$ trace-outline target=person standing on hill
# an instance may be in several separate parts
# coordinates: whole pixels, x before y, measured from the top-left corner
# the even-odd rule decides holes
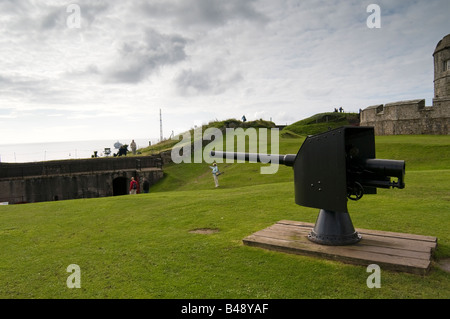
[[[136,180],[133,178],[135,177],[131,177],[131,180],[129,190],[129,194],[137,194],[138,184]]]
[[[130,144],[130,146],[132,150],[133,155],[136,155],[136,152],[137,146],[134,140],[134,138]]]
[[[212,164],[214,165],[209,167],[212,169],[212,174],[214,179],[215,185],[215,187],[219,187],[218,177],[219,173],[219,170],[216,163],[214,163]]]

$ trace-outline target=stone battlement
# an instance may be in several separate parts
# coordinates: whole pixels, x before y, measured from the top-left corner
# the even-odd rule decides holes
[[[374,126],[376,135],[422,134],[433,134],[431,135],[441,134],[445,135],[449,134],[450,103],[443,103],[433,106],[425,106],[425,99],[404,101],[380,105],[369,106],[361,112],[361,126]]]
[[[151,186],[163,177],[162,161],[160,156],[102,158],[71,160],[65,160],[29,163],[0,163],[0,202],[6,202],[11,204],[73,199],[103,197],[128,194],[128,188],[132,176],[139,182],[139,191],[145,178]]]
[[[132,169],[137,170],[148,167],[153,167],[162,168],[161,158],[157,156],[138,156],[134,157],[119,157],[86,159],[68,160],[60,160],[39,162],[23,163],[0,163],[0,180],[6,178],[22,178],[34,176],[67,175],[97,173],[104,171],[113,171],[128,170]]]

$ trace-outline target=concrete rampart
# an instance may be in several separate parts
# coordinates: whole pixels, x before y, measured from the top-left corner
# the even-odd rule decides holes
[[[144,156],[140,157],[132,157],[100,158],[77,160],[68,160],[28,163],[0,163],[0,202],[7,202],[11,204],[73,199],[102,197],[128,194],[128,187],[132,176],[139,181],[140,191],[143,191],[142,186],[145,177],[151,186],[163,177],[161,157],[156,156]]]

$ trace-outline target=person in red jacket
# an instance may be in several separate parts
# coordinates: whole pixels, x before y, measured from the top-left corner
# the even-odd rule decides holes
[[[129,194],[137,194],[138,190],[138,184],[136,180],[135,181],[134,177],[131,177],[131,180],[129,190]]]

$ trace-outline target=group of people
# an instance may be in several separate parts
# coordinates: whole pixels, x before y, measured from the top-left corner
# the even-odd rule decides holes
[[[131,177],[131,180],[129,186],[129,193],[130,195],[139,194],[140,192],[140,188],[138,180],[137,180],[133,177]],[[214,165],[209,167],[212,169],[212,173],[216,189],[219,185],[218,176],[222,174],[222,172],[220,172],[216,163],[212,163]],[[144,193],[149,193],[150,184],[146,177],[143,180],[142,189]]]
[[[140,193],[140,189],[139,182],[133,177],[131,177],[131,180],[129,186],[129,193],[130,195],[134,194],[138,194]],[[213,162],[213,166],[209,166],[212,170],[213,180],[214,178],[215,187],[219,187],[219,185],[218,176],[222,174],[219,170],[217,164]],[[142,189],[144,193],[148,193],[149,191],[150,186],[149,182],[145,177],[143,181]],[[136,152],[136,144],[134,140],[133,139],[131,143],[130,144],[133,154],[137,153]],[[246,121],[245,115],[241,120]]]
[[[131,177],[131,180],[129,186],[129,193],[130,195],[139,194],[140,192],[140,188],[138,180],[137,180],[133,177]],[[218,176],[222,174],[222,172],[220,172],[216,163],[213,163],[213,166],[209,166],[212,170],[213,180],[214,178],[215,187],[219,187],[219,185]],[[142,189],[144,193],[149,193],[150,184],[146,177],[143,180]]]
[[[119,156],[127,156],[128,151],[129,153],[128,146],[127,144],[123,145],[118,142],[115,145],[115,146],[118,150],[118,154],[114,153],[114,157]],[[130,144],[130,145],[132,152],[133,155],[136,155],[137,151],[137,145],[133,138],[133,140]]]
[[[140,189],[139,182],[133,177],[131,177],[131,179],[129,187],[129,194],[131,195],[140,193]],[[149,193],[150,184],[146,177],[145,179],[144,177],[143,182],[142,189],[144,193]]]

